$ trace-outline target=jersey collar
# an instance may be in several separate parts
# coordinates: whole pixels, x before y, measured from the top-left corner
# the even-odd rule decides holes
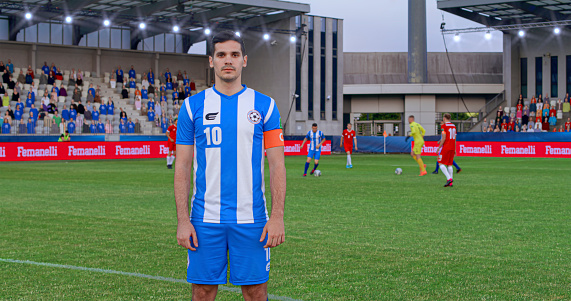
[[[213,91],[214,91],[219,95],[222,97],[227,98],[231,98],[236,97],[243,93],[247,88],[247,86],[246,85],[242,85],[243,87],[243,89],[236,93],[232,95],[226,95],[218,91],[215,87],[215,86],[212,87]]]

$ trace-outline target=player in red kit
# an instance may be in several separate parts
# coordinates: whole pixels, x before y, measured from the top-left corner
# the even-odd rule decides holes
[[[177,118],[174,119],[174,124],[170,125],[167,130],[166,133],[168,140],[168,146],[169,150],[166,159],[167,157],[167,167],[168,169],[172,169],[172,165],[175,159],[176,155],[176,146],[177,124]]]
[[[343,131],[342,136],[340,147],[344,147],[345,151],[347,154],[347,161],[346,168],[353,168],[352,163],[351,156],[353,148],[353,144],[355,146],[355,150],[358,150],[357,145],[357,143],[356,134],[354,130],[352,130],[352,126],[349,122],[349,124],[347,124],[347,129]]]
[[[442,130],[442,135],[437,152],[439,154],[438,161],[440,168],[447,179],[447,181],[444,187],[453,187],[453,164],[454,158],[456,151],[456,128],[454,124],[450,122],[452,116],[447,112],[443,117],[444,124],[441,126]]]

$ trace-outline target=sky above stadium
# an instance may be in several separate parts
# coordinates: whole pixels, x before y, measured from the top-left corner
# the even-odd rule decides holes
[[[333,17],[344,19],[344,52],[408,52],[408,0],[354,0],[350,1],[332,0],[292,0],[296,2],[307,3],[311,5],[311,15]],[[427,0],[427,48],[429,52],[441,52],[445,50],[440,28],[443,13],[447,29],[474,27],[482,27],[482,25],[437,9],[436,0]],[[498,32],[492,32],[492,37],[489,41],[484,38],[484,33],[461,34],[459,42],[453,41],[453,35],[445,35],[449,51],[458,52],[502,52],[502,34]]]

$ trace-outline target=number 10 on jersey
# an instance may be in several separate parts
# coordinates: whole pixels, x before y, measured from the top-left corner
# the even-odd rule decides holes
[[[222,131],[220,127],[208,127],[206,128],[205,128],[204,132],[206,136],[207,144],[208,146],[213,145],[220,145],[222,141]]]

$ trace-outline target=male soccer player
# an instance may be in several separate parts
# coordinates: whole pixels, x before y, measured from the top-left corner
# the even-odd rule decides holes
[[[280,245],[285,239],[283,218],[286,187],[286,174],[284,162],[284,144],[278,108],[274,100],[241,84],[241,73],[247,62],[243,40],[232,31],[222,31],[212,38],[209,60],[215,74],[215,85],[185,100],[179,114],[180,126],[177,130],[177,160],[174,183],[178,222],[177,235],[178,244],[188,249],[187,281],[192,283],[192,301],[215,300],[218,285],[227,283],[227,269],[230,264],[230,283],[241,286],[245,300],[267,300],[267,284],[270,268],[270,248]],[[268,218],[264,193],[264,149],[268,158],[272,199],[271,216]],[[193,186],[191,215],[189,220],[189,190],[192,182]],[[195,175],[191,177],[191,165]]]
[[[456,150],[456,128],[454,124],[450,122],[452,116],[447,112],[443,117],[444,124],[441,126],[442,130],[442,137],[440,141],[439,146],[437,150],[438,156],[438,163],[440,164],[440,168],[447,179],[447,181],[444,187],[453,187],[453,169],[452,167]]]
[[[352,163],[351,156],[353,148],[353,144],[355,146],[355,150],[358,150],[357,145],[357,140],[355,131],[352,130],[352,126],[351,123],[347,123],[347,129],[343,131],[342,136],[340,147],[344,147],[345,151],[347,154],[347,161],[346,168],[353,168]]]
[[[312,159],[314,159],[314,167],[310,174],[314,173],[318,166],[321,153],[321,146],[325,141],[325,137],[322,131],[318,131],[316,123],[312,123],[312,130],[308,131],[308,132],[302,143],[300,148],[302,149],[306,141],[310,140],[308,153],[303,176],[305,177],[307,173],[308,168]]]
[[[456,169],[456,173],[460,173],[462,170],[453,159],[453,164]],[[436,167],[435,171],[432,172],[432,174],[438,174],[439,166],[440,166],[438,160],[437,158]],[[440,123],[441,126],[445,124],[444,123],[442,120]],[[438,156],[441,153],[437,153]],[[440,145],[440,141],[439,139],[439,143]]]
[[[418,176],[423,176],[427,174],[426,170],[426,166],[425,166],[421,157],[422,148],[424,144],[424,140],[423,137],[425,133],[425,129],[419,124],[415,122],[415,117],[411,114],[408,119],[411,130],[410,136],[412,136],[414,140],[414,146],[411,151],[412,158],[416,161],[420,168],[420,175]]]
[[[170,125],[166,131],[166,135],[168,139],[168,146],[169,150],[166,158],[167,160],[167,167],[168,169],[172,169],[172,165],[175,159],[176,155],[176,146],[177,124],[177,118],[174,119],[174,124]]]

